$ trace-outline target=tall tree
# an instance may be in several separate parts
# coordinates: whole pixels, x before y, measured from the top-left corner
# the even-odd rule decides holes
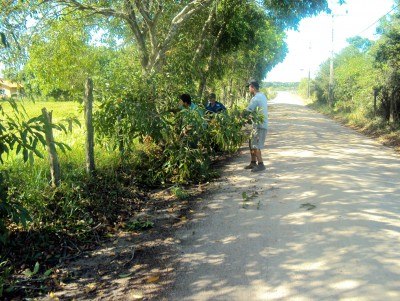
[[[173,1],[175,2],[151,1],[130,0],[112,1],[104,1],[96,3],[92,1],[64,0],[50,1],[55,2],[66,8],[76,9],[93,14],[101,15],[118,19],[131,30],[140,53],[143,70],[147,73],[156,71],[163,65],[166,53],[169,49],[173,40],[179,33],[187,21],[196,13],[210,6],[213,0]]]
[[[32,45],[29,49],[29,59],[24,69],[25,76],[29,81],[29,86],[33,92],[47,96],[59,97],[81,99],[83,94],[85,81],[87,77],[93,77],[101,72],[100,62],[102,55],[101,47],[97,47],[91,44],[92,27],[88,26],[78,18],[67,15],[61,17],[55,22],[51,22],[40,31],[31,36]]]

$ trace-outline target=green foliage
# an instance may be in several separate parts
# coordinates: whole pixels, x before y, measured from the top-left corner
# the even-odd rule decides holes
[[[299,83],[297,82],[267,82],[266,84],[265,82],[265,87],[270,88],[276,91],[295,91],[298,87]]]
[[[162,138],[158,143],[164,151],[161,158],[163,163],[162,168],[163,178],[174,183],[186,183],[192,181],[204,181],[213,174],[210,168],[211,159],[216,150],[227,152],[234,152],[240,147],[244,140],[242,129],[242,121],[239,116],[239,110],[231,108],[228,112],[204,116],[196,111],[182,110],[173,120],[166,116],[164,125],[166,126],[161,130],[162,134]]]
[[[9,234],[6,226],[10,222],[17,224],[21,224],[23,227],[27,227],[27,222],[32,221],[32,219],[27,209],[24,208],[22,200],[18,193],[15,189],[8,187],[8,181],[5,180],[6,173],[2,172],[0,175],[0,245],[4,245],[7,243]]]
[[[45,127],[65,132],[67,131],[63,124],[48,123],[42,115],[35,117],[29,117],[26,112],[24,107],[11,99],[8,102],[9,106],[7,110],[3,109],[4,103],[0,106],[0,115],[1,119],[0,128],[0,163],[4,164],[3,155],[10,156],[13,151],[16,155],[22,154],[22,159],[24,163],[28,161],[33,164],[35,156],[43,159],[42,150],[46,146],[45,133]],[[32,221],[30,212],[23,203],[26,191],[17,189],[14,187],[10,177],[10,173],[5,170],[0,170],[0,244],[6,244],[8,234],[6,226],[9,222],[17,224],[21,224],[26,228],[27,222]],[[57,147],[63,151],[71,148],[64,143],[58,142],[54,142]]]
[[[0,131],[0,162],[3,163],[3,159],[2,156],[9,153],[14,150],[18,154],[22,152],[24,162],[29,160],[33,163],[34,156],[43,157],[41,153],[37,150],[38,143],[44,145],[46,144],[44,136],[43,125],[43,121],[40,116],[34,117],[26,121],[24,118],[26,114],[23,107],[17,105],[17,104],[13,99],[7,100],[12,108],[12,113],[10,114],[4,111],[3,107],[0,103],[0,114],[1,118]]]
[[[1,255],[0,257],[0,297],[3,297],[4,289],[6,288],[9,281],[10,276],[12,275],[13,269],[7,260],[3,261]]]
[[[211,167],[211,162],[217,152],[222,153],[233,153],[242,145],[245,136],[242,130],[243,121],[240,116],[240,109],[231,109],[227,112],[209,115],[204,115],[198,111],[185,110],[175,113],[166,112],[160,115],[160,131],[153,136],[147,136],[143,138],[143,144],[135,155],[134,166],[137,179],[140,183],[152,186],[164,183],[183,183],[204,181],[215,175]]]
[[[185,189],[178,185],[174,185],[171,189],[172,194],[175,195],[178,199],[182,200],[187,199],[190,195]]]
[[[300,82],[301,83],[298,83],[297,91],[299,95],[305,99],[309,98],[308,97],[308,91],[309,83],[311,86],[311,79],[309,82],[308,78],[302,78]],[[310,92],[312,88],[310,86]]]
[[[30,80],[27,82],[26,89],[30,89],[31,94],[50,96],[58,100],[81,100],[83,94],[85,81],[87,77],[95,77],[101,70],[100,60],[103,53],[101,48],[89,45],[90,39],[90,28],[85,27],[81,20],[79,21],[76,16],[72,17],[68,14],[56,22],[52,22],[41,32],[36,33],[32,37],[32,45],[29,50],[29,60],[24,69],[25,77]]]
[[[400,19],[397,12],[391,19],[382,21],[379,31],[382,35],[380,39],[374,43],[370,40],[359,37],[355,37],[348,39],[350,45],[341,51],[334,59],[334,102],[332,108],[337,114],[342,115],[353,123],[362,124],[370,124],[371,118],[381,118],[396,128],[400,121],[399,99],[400,91],[400,71],[400,59],[399,55],[400,43]],[[312,85],[312,93],[317,101],[321,103],[327,103],[329,82],[329,61],[325,61]]]
[[[145,230],[155,227],[153,222],[148,220],[143,220],[137,219],[132,221],[131,221],[126,224],[126,229],[130,231]]]
[[[243,199],[242,207],[243,209],[247,209],[249,204],[248,203],[259,195],[257,191],[253,192],[250,194],[249,195],[246,191],[242,192],[242,201]],[[259,210],[260,206],[260,200],[257,204],[257,210]]]

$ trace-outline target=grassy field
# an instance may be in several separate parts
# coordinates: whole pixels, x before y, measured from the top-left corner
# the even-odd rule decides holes
[[[45,108],[49,111],[53,111],[53,116],[54,122],[56,122],[69,117],[77,117],[82,122],[84,118],[83,111],[83,105],[76,102],[36,102],[25,100],[21,101],[18,101],[17,104],[23,106],[25,109],[25,111],[29,118],[40,115],[42,114],[41,109]],[[9,103],[3,100],[0,104],[4,109],[6,113],[11,113],[11,107]]]
[[[62,123],[68,128],[67,118],[75,118],[80,122],[81,126],[74,123],[73,125],[72,132],[65,133],[60,131],[54,131],[54,140],[65,143],[73,149],[76,148],[75,152],[76,154],[77,149],[82,149],[83,154],[84,142],[84,133],[83,126],[84,120],[83,109],[83,105],[76,102],[35,102],[26,100],[24,101],[17,101],[18,107],[20,111],[25,113],[22,119],[25,120],[42,114],[42,108],[46,108],[48,112],[52,111],[53,117],[53,123]],[[6,101],[2,101],[0,104],[3,108],[5,112],[11,116],[13,116],[13,111],[10,104]],[[11,153],[5,158],[8,165],[18,157],[14,153]],[[45,149],[41,149],[42,154]],[[38,158],[39,161],[42,161]]]

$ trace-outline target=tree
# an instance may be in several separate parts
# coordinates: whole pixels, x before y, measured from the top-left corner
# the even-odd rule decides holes
[[[400,14],[398,13],[393,16],[390,22],[383,21],[380,27],[382,34],[381,38],[376,43],[373,49],[373,53],[376,67],[379,73],[379,77],[377,77],[376,91],[378,91],[379,97],[381,100],[381,109],[384,119],[388,121],[392,121],[393,124],[398,125],[400,121],[400,57],[399,53],[400,47]]]
[[[24,75],[28,85],[33,93],[67,100],[74,99],[81,99],[83,94],[85,81],[87,77],[93,77],[101,73],[101,67],[100,62],[103,54],[100,47],[96,47],[91,45],[91,35],[92,27],[82,22],[81,19],[67,15],[62,17],[56,22],[53,21],[40,32],[38,32],[32,36],[32,46],[29,47],[29,59],[24,68]]]
[[[190,17],[203,9],[207,8],[211,4],[212,0],[175,1],[171,3],[163,3],[160,1],[148,1],[146,2],[138,0],[106,1],[96,4],[90,1],[64,0],[50,1],[55,2],[68,9],[77,9],[90,14],[96,14],[105,16],[115,18],[130,29],[135,38],[136,44],[139,50],[143,69],[146,73],[150,73],[160,69],[165,59],[165,53],[169,50],[172,40],[179,34],[180,30]]]

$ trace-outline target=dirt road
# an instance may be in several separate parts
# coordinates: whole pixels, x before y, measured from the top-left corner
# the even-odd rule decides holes
[[[181,242],[181,264],[176,283],[166,300],[400,300],[400,157],[391,150],[306,108],[287,93],[282,93],[270,105],[270,126],[268,138],[268,149],[264,154],[267,169],[265,173],[255,174],[241,168],[248,163],[247,150],[227,166],[215,192],[196,215],[194,221],[178,234]]]

